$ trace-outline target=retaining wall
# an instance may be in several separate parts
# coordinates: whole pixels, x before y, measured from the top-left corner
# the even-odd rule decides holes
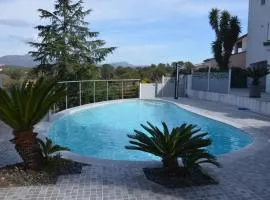
[[[240,108],[246,108],[254,112],[270,116],[270,102],[254,99],[248,97],[238,96],[230,94],[224,94],[209,92],[202,91],[188,90],[188,96],[192,98],[217,102],[219,102],[227,104],[236,106]]]

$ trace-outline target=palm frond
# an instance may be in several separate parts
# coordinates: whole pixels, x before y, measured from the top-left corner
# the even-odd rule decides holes
[[[43,154],[43,156],[47,159],[53,154],[58,152],[61,151],[70,151],[70,149],[66,147],[61,147],[63,146],[53,144],[52,140],[48,138],[46,138],[46,141],[42,141],[44,140],[38,138],[37,140],[41,148],[41,150]]]
[[[213,164],[219,167],[219,164],[215,156],[207,152],[206,147],[210,146],[212,142],[211,138],[207,138],[208,133],[201,133],[201,129],[197,128],[197,125],[187,124],[183,124],[178,127],[174,128],[170,132],[168,127],[166,123],[162,122],[163,130],[162,132],[159,128],[148,122],[147,121],[148,126],[142,125],[142,127],[147,133],[141,131],[135,130],[133,135],[129,134],[128,136],[131,140],[128,142],[132,145],[124,147],[127,149],[140,151],[150,153],[154,155],[158,156],[162,158],[162,160],[166,159],[182,157],[184,166],[189,168],[200,167],[200,164],[206,163]]]
[[[40,78],[36,83],[26,81],[20,86],[13,86],[8,92],[0,88],[0,119],[12,128],[17,131],[25,131],[32,130],[35,124],[37,124],[48,112],[53,105],[60,100],[65,96],[65,89],[52,80],[45,80],[44,78]]]

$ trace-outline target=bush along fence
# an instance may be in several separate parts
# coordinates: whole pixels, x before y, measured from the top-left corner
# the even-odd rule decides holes
[[[247,74],[245,68],[233,67],[231,69],[231,88],[247,88],[248,78],[247,79]]]
[[[192,77],[192,90],[205,91],[210,92],[227,94],[230,92],[231,84],[231,70],[230,70],[227,72],[211,72],[211,68],[209,68],[208,72],[193,72]]]

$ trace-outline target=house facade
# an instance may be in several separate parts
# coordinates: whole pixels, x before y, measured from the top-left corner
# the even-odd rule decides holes
[[[249,0],[249,9],[248,32],[248,40],[247,51],[246,66],[248,67],[266,63],[270,64],[270,0]],[[270,92],[270,76],[269,74],[265,81],[266,87],[266,92]]]

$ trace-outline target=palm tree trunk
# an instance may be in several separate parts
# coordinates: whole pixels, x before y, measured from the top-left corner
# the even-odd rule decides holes
[[[163,158],[163,161],[162,159],[164,169],[170,174],[176,172],[176,171],[179,167],[177,158],[176,157],[172,157],[170,158]]]
[[[41,170],[42,166],[43,166],[44,160],[40,147],[36,139],[37,133],[33,133],[33,131],[18,132],[14,131],[13,133],[15,137],[10,141],[15,144],[15,148],[23,160],[27,169],[35,170],[36,171]]]

